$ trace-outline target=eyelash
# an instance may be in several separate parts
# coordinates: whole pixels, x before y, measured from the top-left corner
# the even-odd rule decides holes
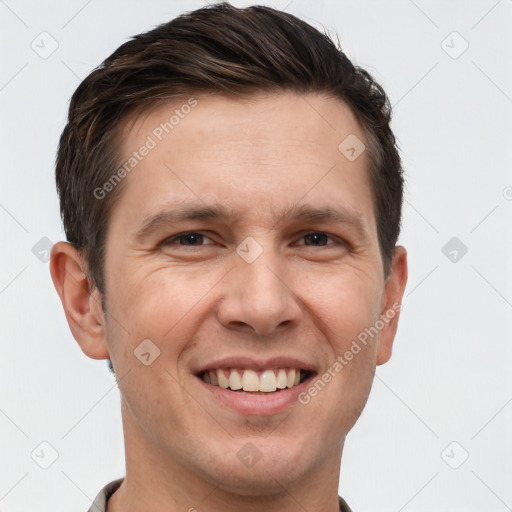
[[[300,239],[313,235],[322,235],[327,236],[327,238],[335,241],[335,244],[319,245],[312,245],[308,246],[304,245],[306,247],[321,247],[325,248],[330,246],[337,245],[346,246],[347,244],[338,238],[321,231],[311,231],[301,236]],[[200,232],[191,231],[182,233],[167,238],[160,244],[163,246],[167,246],[183,237],[185,237],[188,235],[199,235],[209,239],[210,238]],[[191,246],[184,245],[179,246],[182,247],[201,247],[205,245],[196,245],[198,246],[190,245]],[[211,244],[205,244],[208,245],[213,245]]]

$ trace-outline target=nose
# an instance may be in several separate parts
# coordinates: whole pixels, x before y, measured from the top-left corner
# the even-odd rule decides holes
[[[265,250],[254,262],[248,263],[235,254],[235,266],[226,277],[224,295],[218,308],[218,319],[224,327],[252,334],[269,336],[286,328],[292,328],[300,323],[302,313],[299,299],[294,291],[289,277],[291,273],[286,271],[287,266],[286,261],[280,260],[279,256],[269,250]]]

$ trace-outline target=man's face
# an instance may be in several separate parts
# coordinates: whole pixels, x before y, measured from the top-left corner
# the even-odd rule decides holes
[[[386,326],[337,371],[332,370],[338,356],[343,356],[362,331],[374,325],[391,301],[384,278],[369,180],[367,151],[353,161],[337,148],[350,135],[366,140],[351,110],[342,102],[331,98],[280,93],[239,100],[216,96],[196,96],[197,105],[159,141],[154,133],[186,100],[174,101],[140,117],[126,128],[122,148],[126,160],[151,138],[157,143],[127,176],[125,186],[110,219],[104,268],[107,300],[106,339],[123,398],[123,416],[127,449],[154,463],[165,464],[237,492],[267,492],[324,468],[336,467],[346,435],[360,414],[369,394],[375,365],[388,359],[394,332],[386,335]],[[248,372],[247,383],[283,385],[291,369],[301,370],[306,380],[294,387],[256,393],[236,391],[203,381],[204,372],[221,370],[229,381],[231,368]],[[164,216],[141,232],[151,215],[184,207],[224,209],[233,216],[174,220]],[[305,404],[297,398],[330,368],[334,377]],[[294,215],[305,209],[341,211],[339,219]],[[230,384],[237,387],[234,373]]]

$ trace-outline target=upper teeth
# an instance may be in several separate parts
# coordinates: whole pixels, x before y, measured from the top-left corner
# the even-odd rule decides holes
[[[248,369],[222,369],[212,370],[204,372],[202,377],[204,381],[211,384],[225,389],[250,391],[257,392],[273,392],[278,389],[290,388],[300,383],[301,373],[301,369],[270,369],[258,372]]]

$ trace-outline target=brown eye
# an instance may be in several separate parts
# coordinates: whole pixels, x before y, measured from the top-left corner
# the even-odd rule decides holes
[[[337,240],[323,232],[311,232],[305,234],[300,238],[311,242],[309,243],[301,244],[303,245],[315,247],[325,247],[341,244]],[[329,239],[334,241],[336,243],[326,243]]]
[[[320,245],[321,246],[325,245],[326,244],[322,242],[326,242],[330,237],[323,233],[313,233],[304,236],[305,241],[306,240],[310,240],[311,241],[311,245],[316,246]]]
[[[197,232],[189,232],[185,233],[178,234],[166,239],[162,244],[166,246],[178,244],[180,246],[199,247],[203,245],[211,245],[200,243],[205,240],[209,240],[209,238],[202,234]]]

